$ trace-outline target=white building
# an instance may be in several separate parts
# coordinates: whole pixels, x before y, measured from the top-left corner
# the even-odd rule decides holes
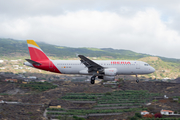
[[[35,76],[29,76],[26,78],[33,79],[37,79],[37,77]]]
[[[7,69],[4,67],[0,67],[1,70]]]
[[[160,111],[162,115],[170,115],[174,114],[174,111],[168,110],[163,110],[163,109]]]
[[[167,77],[165,78],[163,78],[162,81],[167,81],[171,79]]]
[[[0,63],[3,63],[4,61],[5,60],[0,60]]]
[[[46,82],[46,80],[40,80],[40,82]]]
[[[143,111],[142,110],[141,115],[145,115],[150,113],[147,111]]]
[[[15,69],[19,69],[19,65],[13,65],[14,70]]]
[[[165,99],[169,99],[168,98],[165,94],[164,97]]]
[[[1,100],[0,99],[0,103],[5,103],[5,101]]]
[[[145,104],[148,106],[152,104],[150,103]]]
[[[12,62],[18,62],[18,60],[9,60]]]

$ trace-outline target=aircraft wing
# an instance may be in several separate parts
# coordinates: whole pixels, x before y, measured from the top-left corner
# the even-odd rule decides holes
[[[104,68],[100,65],[91,60],[86,57],[82,55],[78,55],[78,56],[81,60],[80,61],[88,68],[88,72],[95,72],[99,71],[99,72],[103,71]]]

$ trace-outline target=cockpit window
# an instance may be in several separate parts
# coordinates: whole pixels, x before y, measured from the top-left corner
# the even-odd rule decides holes
[[[149,66],[149,64],[144,64],[144,66]]]

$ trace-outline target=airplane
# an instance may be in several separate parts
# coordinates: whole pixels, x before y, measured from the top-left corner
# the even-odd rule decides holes
[[[46,55],[36,43],[34,40],[27,40],[28,47],[31,59],[24,59],[28,62],[24,62],[24,65],[39,69],[57,73],[64,74],[74,74],[87,75],[91,75],[91,84],[95,83],[96,76],[97,77],[106,81],[114,81],[116,75],[136,75],[136,81],[138,84],[139,80],[137,75],[148,74],[152,73],[156,70],[146,62],[139,61],[125,60],[91,60],[83,55],[76,55],[81,59],[79,60],[52,60],[46,56]]]

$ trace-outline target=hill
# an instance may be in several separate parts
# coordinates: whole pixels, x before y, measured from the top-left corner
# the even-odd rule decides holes
[[[103,48],[100,49],[96,48],[74,48],[61,46],[53,45],[41,42],[37,42],[37,43],[45,53],[49,56],[53,58],[55,58],[53,57],[61,59],[76,58],[75,53],[82,54],[86,56],[93,57],[98,57],[100,59],[129,59],[133,60],[138,59],[145,57],[152,56],[152,55],[145,54],[133,52],[133,51],[121,49]],[[29,54],[26,41],[10,39],[0,38],[0,57],[13,57],[28,56]],[[157,56],[160,58],[164,61],[168,62],[172,62],[179,63],[180,59],[167,58]]]
[[[48,56],[61,58],[62,59],[73,58],[75,57],[75,53],[82,54],[86,56],[93,57],[101,57],[107,59],[138,59],[144,57],[149,56],[149,55],[137,53],[134,52],[129,50],[121,50],[109,48],[104,48],[100,49],[94,48],[73,48],[61,46],[52,45],[40,42],[37,42],[37,43],[41,48]],[[29,54],[26,41],[9,39],[5,39],[1,38],[0,41],[0,57],[3,57],[11,55],[11,57],[26,56]]]
[[[143,77],[155,79],[159,79],[167,77],[170,78],[176,78],[180,76],[180,64],[179,59],[168,58],[155,56],[150,56],[152,55],[138,53],[128,50],[119,49],[105,48],[100,49],[96,48],[73,48],[60,46],[52,45],[40,42],[36,42],[48,56],[52,59],[78,59],[80,58],[76,57],[75,53],[82,54],[86,56],[90,57],[90,59],[102,60],[119,59],[140,60],[148,63],[156,69],[156,71],[152,74],[140,76],[143,78]],[[0,69],[1,72],[12,72],[16,73],[33,72],[39,73],[40,72],[46,73],[46,72],[31,68],[27,67],[22,64],[25,60],[24,59],[30,57],[26,41],[9,39],[5,39],[1,38],[0,41],[0,59],[2,59],[9,60],[5,62],[0,64],[0,67],[7,67],[4,69]],[[10,60],[15,60],[13,59],[22,59],[15,62],[14,62]],[[22,69],[17,69],[17,65]]]
[[[51,106],[61,105],[62,109],[60,110],[66,110],[60,114],[65,114],[65,111],[68,116],[70,112],[76,114],[74,115],[80,114],[83,112],[108,112],[112,110],[115,111],[127,110],[119,115],[101,116],[103,120],[112,119],[111,116],[115,119],[124,118],[125,120],[129,116],[133,116],[135,112],[140,112],[141,108],[143,107],[142,105],[150,102],[152,105],[148,106],[144,106],[148,111],[155,113],[163,109],[168,109],[179,112],[179,108],[180,104],[176,101],[170,100],[175,97],[179,98],[180,94],[176,91],[180,91],[179,84],[175,83],[157,82],[144,82],[142,81],[137,84],[135,81],[128,80],[121,83],[120,87],[112,88],[111,86],[107,86],[100,84],[96,84],[92,85],[88,83],[82,82],[54,81],[55,84],[59,86],[54,89],[45,91],[37,92],[32,89],[28,89],[23,87],[20,87],[22,83],[15,83],[1,82],[0,86],[1,88],[0,92],[1,94],[0,98],[5,101],[10,102],[21,102],[21,104],[0,104],[0,119],[11,119],[26,120],[24,119],[42,120],[46,118],[42,115],[48,107]],[[90,103],[86,100],[86,104],[78,99],[93,99],[95,103]],[[161,99],[154,101],[153,98],[154,94],[157,97],[162,97]],[[167,95],[171,99],[166,99],[166,103],[164,103],[165,99],[162,96]],[[17,92],[14,94],[12,94],[8,91],[13,91],[18,90],[22,92]],[[89,117],[88,120],[93,120],[99,117]],[[69,95],[71,98],[65,100]],[[134,93],[139,93],[140,97]],[[103,110],[97,110],[97,108],[101,108]],[[35,104],[44,104],[42,105],[37,105]],[[141,104],[141,107],[139,108],[139,104]],[[149,99],[148,96],[152,96]],[[119,104],[115,104],[116,101]],[[120,108],[114,108],[118,106]],[[72,100],[75,101],[77,102],[72,102]],[[126,110],[127,106],[129,108]],[[130,98],[130,100],[127,99]],[[134,108],[130,107],[136,107]]]

